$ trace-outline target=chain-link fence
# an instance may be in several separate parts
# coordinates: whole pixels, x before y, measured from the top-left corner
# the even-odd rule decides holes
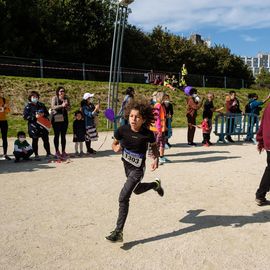
[[[64,62],[41,59],[36,59],[12,57],[0,56],[0,75],[11,76],[37,77],[44,78],[58,78],[78,80],[105,81],[109,81],[110,66],[106,66],[81,63],[76,63]],[[235,88],[242,88],[247,87],[250,83],[242,79],[214,76],[188,74],[187,81],[188,85],[199,87]],[[165,74],[174,75],[179,79],[179,73],[175,72],[157,71],[127,68],[121,68],[120,79],[121,82],[132,83],[150,83],[154,74],[158,74],[164,78]]]

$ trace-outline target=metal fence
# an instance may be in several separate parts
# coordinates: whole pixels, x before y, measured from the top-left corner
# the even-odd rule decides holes
[[[109,77],[110,67],[103,65],[97,65],[82,63],[76,63],[55,61],[42,59],[36,59],[0,56],[0,75],[11,76],[37,77],[44,78],[58,78],[78,80],[105,81],[109,81]],[[250,83],[242,79],[214,76],[188,74],[187,81],[188,84],[196,87],[206,87],[229,88],[246,88]],[[120,79],[121,82],[132,83],[149,83],[154,74],[160,74],[162,78],[166,74],[175,75],[179,79],[179,73],[177,72],[144,70],[144,69],[121,68]]]

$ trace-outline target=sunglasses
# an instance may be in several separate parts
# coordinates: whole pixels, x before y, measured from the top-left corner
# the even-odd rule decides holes
[[[59,93],[64,93],[65,91],[64,90],[60,90]]]

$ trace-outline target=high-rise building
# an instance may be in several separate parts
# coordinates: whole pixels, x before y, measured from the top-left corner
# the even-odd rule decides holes
[[[257,57],[253,57],[243,56],[241,58],[246,65],[252,70],[254,76],[255,76],[260,73],[261,68],[263,68],[269,72],[270,72],[270,53],[258,53]]]

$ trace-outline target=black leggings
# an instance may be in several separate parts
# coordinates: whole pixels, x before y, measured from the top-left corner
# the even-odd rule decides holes
[[[3,120],[5,121],[0,121],[0,128],[2,136],[3,146],[3,154],[6,155],[7,153],[8,143],[7,138],[8,128],[8,124],[7,120]]]
[[[157,186],[156,182],[146,183],[141,183],[144,173],[144,168],[137,168],[124,162],[125,174],[126,172],[127,179],[120,193],[119,198],[119,212],[117,222],[116,230],[118,231],[122,231],[128,214],[130,197],[132,193],[133,192],[138,195],[152,189],[155,189]]]
[[[43,133],[41,136],[41,137],[43,141],[43,145],[47,155],[51,154],[50,151],[50,146],[48,133]],[[33,151],[35,155],[38,155],[38,142],[39,138],[32,138],[32,145]]]
[[[61,142],[62,152],[64,152],[66,147],[66,135],[68,126],[68,122],[66,121],[62,122],[53,123],[54,137],[54,144],[56,152],[59,151],[59,138],[61,134]]]

